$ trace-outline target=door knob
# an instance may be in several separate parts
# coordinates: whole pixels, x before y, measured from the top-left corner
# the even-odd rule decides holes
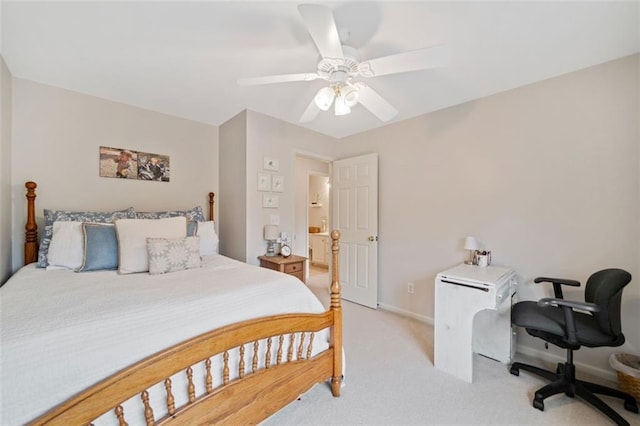
[[[371,243],[372,242],[376,240],[377,239],[373,236],[369,236],[368,239]]]

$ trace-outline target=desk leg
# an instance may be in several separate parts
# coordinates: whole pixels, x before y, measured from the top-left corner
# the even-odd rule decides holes
[[[464,315],[451,311],[446,315],[438,317],[435,329],[435,337],[434,360],[435,367],[469,383],[473,382],[473,360],[472,339],[473,315],[469,318]]]
[[[440,282],[436,280],[436,287],[434,339],[434,363],[435,367],[451,374],[469,383],[473,382],[473,340],[472,336],[474,316],[480,311],[491,307],[491,302],[495,295],[491,292],[483,292],[479,290]]]

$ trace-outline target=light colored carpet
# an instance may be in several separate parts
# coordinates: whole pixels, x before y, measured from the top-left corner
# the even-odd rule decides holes
[[[546,382],[523,371],[519,377],[510,375],[505,365],[481,356],[474,358],[474,384],[467,384],[433,367],[433,327],[389,312],[369,309],[353,303],[343,302],[344,320],[344,346],[346,354],[346,378],[341,397],[333,398],[327,384],[317,385],[304,395],[265,421],[265,425],[334,424],[453,424],[518,425],[529,424],[562,425],[612,424],[607,417],[580,400],[560,395],[546,400],[544,413],[531,406],[534,392]],[[327,287],[329,278],[324,271],[312,271],[308,285],[327,307],[329,298]],[[624,410],[622,402],[606,397],[601,397],[633,425],[640,425],[640,416]],[[518,360],[538,364],[540,362],[517,356]],[[581,376],[577,377],[593,381],[598,379]]]

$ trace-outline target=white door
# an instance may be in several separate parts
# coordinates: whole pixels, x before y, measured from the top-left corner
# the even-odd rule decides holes
[[[378,270],[377,266],[378,250],[378,155],[374,153],[352,158],[335,161],[332,168],[333,218],[333,229],[337,229],[341,232],[340,247],[340,280],[342,287],[342,298],[376,309],[378,302]]]

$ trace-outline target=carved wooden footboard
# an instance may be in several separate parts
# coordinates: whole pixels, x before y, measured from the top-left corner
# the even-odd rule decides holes
[[[333,260],[330,309],[321,314],[285,314],[254,319],[226,326],[203,334],[155,354],[109,377],[54,408],[32,422],[32,424],[69,425],[90,423],[106,412],[113,411],[121,426],[127,424],[127,414],[122,406],[123,402],[138,395],[144,410],[145,424],[254,424],[268,417],[292,401],[317,383],[330,380],[333,396],[339,396],[342,377],[342,318],[338,269],[339,231],[333,231],[331,235]],[[28,205],[25,250],[25,263],[36,262],[37,252],[35,213],[35,182],[26,182]],[[176,374],[184,375],[188,401],[177,407],[175,395],[175,385],[171,378]],[[159,384],[163,387],[163,403],[161,407],[151,405],[148,389]],[[314,350],[323,329],[329,329],[330,340],[328,348],[318,353]],[[209,219],[213,219],[213,192],[209,196]],[[194,380],[194,374],[203,374],[198,380]]]

